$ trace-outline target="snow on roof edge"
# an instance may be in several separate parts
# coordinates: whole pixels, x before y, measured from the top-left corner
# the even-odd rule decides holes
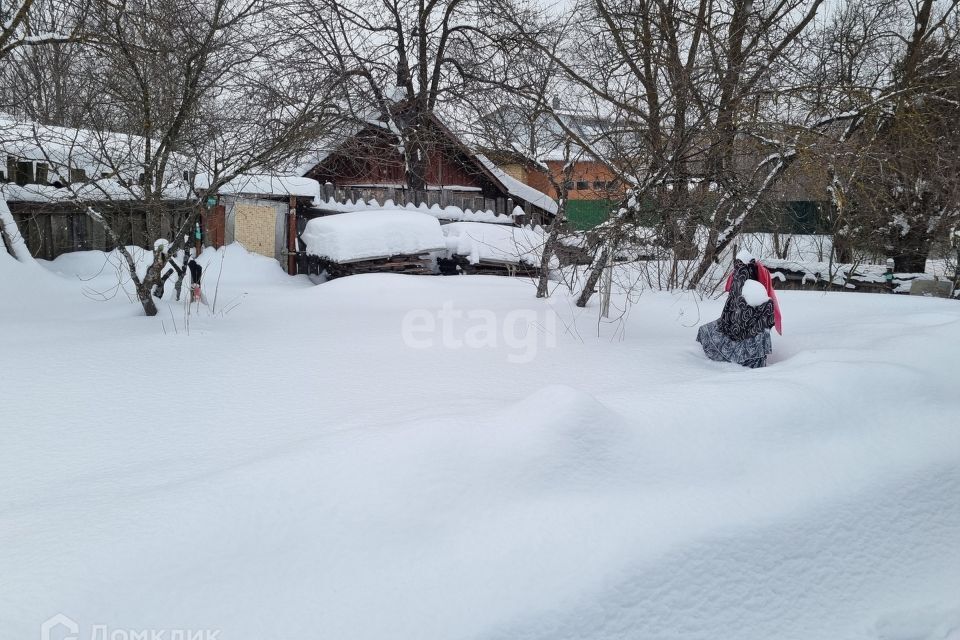
[[[509,175],[482,154],[475,155],[484,166],[492,172],[504,185],[510,194],[519,198],[552,214],[556,214],[559,210],[557,202],[549,196]]]

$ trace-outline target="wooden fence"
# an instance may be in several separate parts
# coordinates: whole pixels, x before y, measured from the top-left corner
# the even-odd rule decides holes
[[[37,258],[51,260],[62,254],[75,251],[94,250],[108,251],[113,248],[102,226],[86,215],[81,207],[71,204],[56,204],[13,201],[8,203],[19,230],[30,252]],[[127,246],[151,247],[158,238],[148,235],[146,221],[149,213],[135,203],[114,202],[100,207],[102,214]],[[170,202],[165,215],[161,216],[161,237],[169,239],[175,226],[179,227],[192,211],[191,207]]]
[[[507,197],[488,198],[477,192],[460,191],[443,189],[417,190],[395,187],[342,187],[328,183],[321,185],[321,196],[325,201],[346,204],[368,203],[373,200],[382,207],[388,200],[399,206],[410,204],[417,206],[425,204],[429,207],[436,205],[442,208],[449,207],[458,207],[463,210],[482,211],[489,211],[502,215],[511,215],[516,206],[520,205],[528,221],[531,216],[538,221],[543,217],[545,212],[527,202],[515,202],[513,198]]]

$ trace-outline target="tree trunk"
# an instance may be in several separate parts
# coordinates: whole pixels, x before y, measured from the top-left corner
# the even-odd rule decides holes
[[[85,211],[89,217],[102,227],[113,245],[125,260],[131,280],[134,284],[138,298],[147,316],[156,316],[158,312],[152,293],[153,287],[159,283],[161,266],[155,260],[148,269],[146,276],[141,280],[136,269],[136,263],[128,250],[110,224],[106,222],[101,214],[92,207],[87,207]]]
[[[422,145],[417,142],[410,142],[409,148],[405,149],[406,159],[406,181],[409,188],[414,192],[426,190],[427,183],[426,179],[427,167],[427,157],[426,152]]]
[[[184,256],[182,266],[178,268],[175,264],[173,269],[177,271],[177,279],[175,285],[175,299],[180,302],[182,291],[182,287],[186,274],[188,271],[188,265],[190,258],[190,252],[184,247]]]
[[[891,256],[894,261],[894,271],[898,273],[923,273],[926,269],[926,261],[930,247],[930,238],[924,233],[912,230],[907,234],[901,237],[893,249]]]
[[[155,300],[152,294],[154,287],[158,285],[160,281],[160,273],[162,269],[162,262],[155,260],[148,269],[144,279],[141,281],[134,279],[134,281],[139,299],[146,315],[151,316],[157,315],[158,311]],[[130,268],[133,272],[134,268],[131,264]]]
[[[729,235],[725,240],[718,243],[717,239],[719,235],[715,230],[711,229],[709,233],[708,240],[702,257],[696,269],[687,281],[687,288],[691,289],[695,289],[713,265],[718,262],[719,256],[732,240],[735,235]]]
[[[926,263],[927,255],[924,253],[913,253],[898,256],[894,256],[894,271],[898,273],[923,273],[926,268]]]
[[[8,252],[17,260],[23,262],[31,261],[33,257],[30,252],[20,233],[15,220],[4,199],[0,197],[0,251]]]
[[[591,266],[591,270],[587,280],[576,302],[576,306],[581,308],[585,307],[590,299],[608,261],[610,253],[610,248],[605,246],[599,254]]]
[[[833,237],[833,253],[835,261],[842,264],[848,264],[853,262],[853,252],[850,244],[846,239],[835,234]]]
[[[540,263],[540,272],[538,282],[536,297],[541,299],[549,296],[549,283],[550,263],[555,251],[555,247],[559,236],[558,214],[552,223],[543,248]]]

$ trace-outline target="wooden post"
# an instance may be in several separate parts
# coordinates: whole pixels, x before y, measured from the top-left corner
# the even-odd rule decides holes
[[[288,252],[287,267],[287,273],[290,275],[295,275],[297,271],[296,250],[297,252],[297,204],[295,196],[291,196],[289,200],[289,207],[287,219],[287,248]]]
[[[203,246],[202,239],[205,232],[205,228],[201,226],[203,221],[202,209],[196,212],[200,214],[196,216],[196,220],[194,226],[190,231],[194,238],[195,248],[195,257],[199,257],[202,251]]]
[[[612,288],[613,252],[609,252],[601,282],[601,316],[605,318],[610,318],[610,301]]]

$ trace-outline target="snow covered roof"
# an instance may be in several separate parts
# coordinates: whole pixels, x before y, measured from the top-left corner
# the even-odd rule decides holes
[[[0,114],[0,153],[12,158],[46,164],[49,182],[59,181],[65,183],[74,181],[71,169],[84,171],[87,178],[98,179],[105,175],[119,178],[124,182],[134,184],[139,181],[145,148],[145,141],[143,137],[110,132],[68,128],[41,124]],[[184,170],[192,170],[192,163],[183,156],[173,154],[169,173],[171,182],[181,180]],[[6,163],[0,163],[0,171],[6,171]]]
[[[332,153],[333,145],[326,146],[316,149],[294,158],[284,167],[288,173],[295,175],[302,176],[306,174],[324,160]]]
[[[558,203],[549,196],[509,175],[482,154],[477,154],[477,157],[484,166],[494,174],[496,178],[500,180],[510,194],[555,215],[558,211]]]
[[[399,209],[388,209],[379,211],[361,211],[338,214],[316,218],[308,222],[302,236],[308,253],[343,264],[404,254],[417,254],[444,250],[445,242],[439,221],[434,217],[424,213]]]
[[[30,184],[21,186],[13,183],[0,184],[0,197],[9,202],[26,202],[49,203],[112,201],[124,201],[139,200],[143,198],[143,189],[136,185],[127,185],[113,179],[104,179],[82,183],[76,183],[59,188],[48,185]],[[187,200],[192,196],[189,187],[185,182],[177,181],[166,186],[163,192],[164,200]]]
[[[498,146],[510,149],[539,162],[552,161],[565,161],[569,158],[585,160],[591,157],[599,161],[604,161],[596,155],[608,157],[612,150],[609,143],[611,136],[622,137],[623,133],[617,133],[619,123],[613,114],[605,115],[572,107],[557,108],[533,114],[526,110],[511,106],[504,106],[482,117],[487,125],[496,131]],[[569,132],[573,132],[585,144],[586,148],[571,143]]]
[[[314,179],[297,176],[285,175],[257,174],[241,174],[226,183],[218,190],[219,194],[228,195],[239,194],[312,197],[317,200],[320,196],[320,183]]]

